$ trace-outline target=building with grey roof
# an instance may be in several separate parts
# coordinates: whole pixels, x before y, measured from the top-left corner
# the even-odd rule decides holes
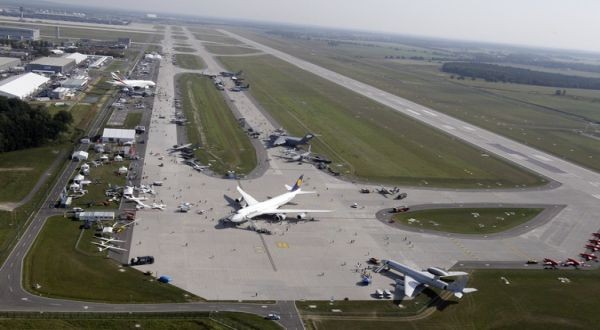
[[[21,40],[40,40],[40,33],[39,29],[31,29],[16,27],[4,26],[0,26],[0,39]]]
[[[71,58],[59,57],[42,57],[31,62],[26,65],[26,71],[45,73],[52,73],[54,74],[59,73],[63,74],[72,70],[75,66],[75,60]]]
[[[7,71],[21,64],[21,62],[19,58],[4,57],[0,57],[0,71]]]

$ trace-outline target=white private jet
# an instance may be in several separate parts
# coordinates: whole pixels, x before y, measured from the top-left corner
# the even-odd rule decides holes
[[[431,267],[424,271],[419,271],[407,266],[391,260],[384,260],[382,264],[376,271],[380,271],[385,268],[393,269],[403,274],[404,280],[398,280],[396,287],[403,290],[406,297],[414,297],[426,286],[434,287],[444,290],[450,291],[458,298],[462,298],[464,294],[478,291],[474,288],[465,288],[468,273],[459,271],[448,271],[435,267]],[[450,283],[441,280],[450,277],[462,277]]]
[[[100,252],[103,251],[108,250],[106,249],[121,251],[129,251],[126,249],[115,246],[111,244],[107,244],[104,242],[91,242],[92,244],[97,245],[98,245],[98,249]]]
[[[278,208],[293,200],[298,194],[305,194],[316,193],[312,191],[302,191],[300,187],[301,187],[303,180],[303,175],[298,178],[298,179],[293,187],[285,185],[287,192],[265,201],[260,202],[244,191],[238,186],[237,190],[243,196],[238,202],[245,201],[247,205],[241,208],[231,215],[226,220],[236,224],[245,222],[255,217],[262,215],[274,215],[280,221],[285,220],[286,214],[291,213],[297,214],[297,219],[305,219],[307,213],[314,213],[333,212],[330,210],[292,209],[282,209]]]
[[[151,209],[165,210],[166,206],[165,204],[152,203],[151,205]]]
[[[130,80],[126,79],[118,72],[111,72],[112,80],[108,82],[113,85],[125,88],[136,90],[144,89],[156,86],[155,82],[148,80]]]
[[[102,228],[102,234],[111,234],[120,232],[126,228],[127,227],[137,222],[139,220],[135,220],[128,223],[124,224],[123,224],[119,222],[115,222],[112,226],[107,226]]]

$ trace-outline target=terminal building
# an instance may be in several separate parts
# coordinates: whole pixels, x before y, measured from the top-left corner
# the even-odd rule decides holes
[[[26,64],[26,71],[34,72],[52,74],[60,73],[63,74],[72,70],[75,66],[75,59],[62,57],[43,57]]]
[[[0,39],[19,40],[40,40],[40,33],[39,29],[31,29],[15,27],[4,26],[0,26]]]
[[[24,99],[32,95],[51,80],[46,77],[33,73],[26,73],[21,75],[10,77],[0,82],[0,96],[4,96],[10,98]]]

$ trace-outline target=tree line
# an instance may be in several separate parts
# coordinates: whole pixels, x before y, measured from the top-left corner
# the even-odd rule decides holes
[[[596,89],[600,89],[600,78],[596,78],[573,76],[532,70],[520,68],[485,63],[463,62],[447,62],[442,65],[442,71],[459,75],[464,77],[481,78],[487,81],[496,82],[503,82],[545,86],[567,88]]]
[[[26,102],[20,100],[15,98],[0,97],[0,152],[12,151],[41,146],[58,138],[62,132],[66,132],[73,121],[71,113],[67,111],[62,110],[51,116],[44,107],[40,106],[33,107]]]

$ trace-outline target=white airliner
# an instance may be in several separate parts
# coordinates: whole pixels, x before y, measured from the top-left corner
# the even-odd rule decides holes
[[[278,208],[293,200],[298,194],[305,194],[316,193],[313,191],[303,191],[300,189],[303,179],[303,175],[298,178],[298,179],[293,187],[286,185],[287,192],[265,201],[260,202],[244,191],[238,186],[237,188],[238,192],[242,195],[242,199],[237,201],[240,202],[245,201],[247,205],[241,208],[226,219],[233,223],[240,223],[248,221],[255,217],[262,215],[274,215],[280,221],[285,219],[287,214],[292,213],[297,214],[297,219],[305,219],[307,213],[314,213],[333,212],[330,210],[292,209],[282,209]]]
[[[151,87],[155,87],[155,82],[148,80],[130,80],[126,79],[117,72],[111,72],[112,81],[108,82],[114,85],[125,88],[136,90],[149,88]]]

